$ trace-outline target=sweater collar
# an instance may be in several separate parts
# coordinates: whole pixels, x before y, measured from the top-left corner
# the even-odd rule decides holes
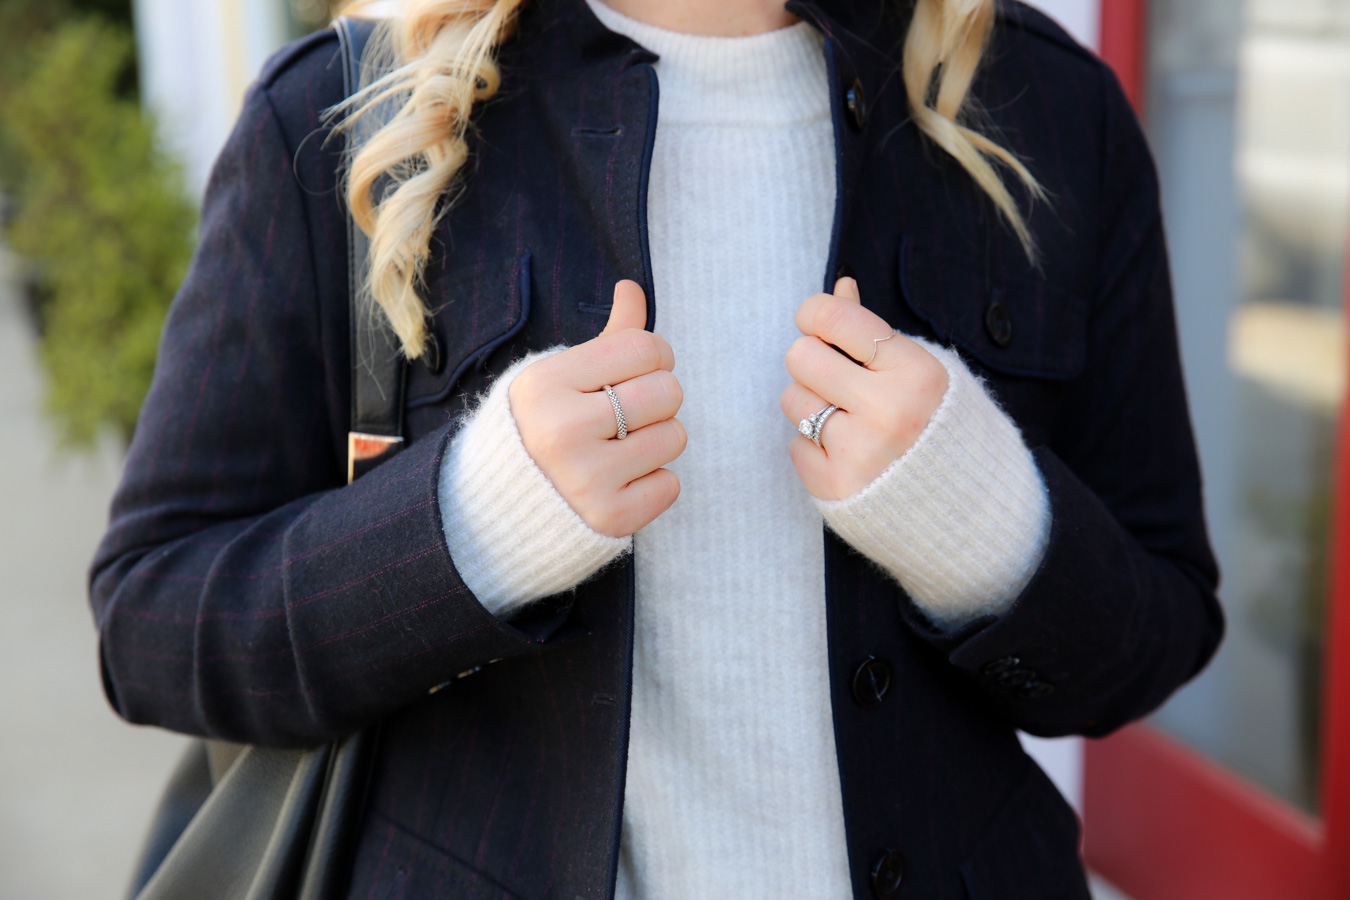
[[[782,127],[828,118],[830,106],[821,37],[809,23],[802,21],[781,29],[745,37],[728,37],[680,33],[637,21],[603,4],[600,0],[586,0],[592,11],[606,26],[659,55],[656,65],[661,85],[661,125],[677,124]]]

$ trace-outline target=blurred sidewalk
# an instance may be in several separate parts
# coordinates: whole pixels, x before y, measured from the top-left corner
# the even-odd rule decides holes
[[[0,417],[5,429],[0,471],[0,609],[5,617],[0,634],[0,900],[96,900],[121,897],[149,815],[183,740],[164,732],[129,727],[116,718],[102,697],[94,631],[86,600],[85,571],[106,523],[108,503],[120,468],[120,450],[110,444],[91,456],[58,455],[41,412],[41,384],[31,323],[13,283],[11,259],[0,246]]]

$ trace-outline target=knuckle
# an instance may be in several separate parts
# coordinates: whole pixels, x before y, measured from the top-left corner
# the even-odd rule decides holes
[[[647,459],[660,455],[664,452],[665,440],[665,433],[660,422],[641,429],[631,435],[626,443],[630,445],[627,449],[631,453],[631,457],[634,461]]]
[[[881,446],[897,448],[908,445],[917,433],[914,429],[914,423],[909,422],[907,417],[901,414],[892,414],[885,419],[878,430],[878,442]]]
[[[687,447],[688,441],[688,434],[682,423],[675,419],[671,419],[672,429],[672,449],[675,456],[681,455]]]
[[[517,373],[508,389],[508,398],[513,411],[519,415],[519,411],[532,405],[537,395],[537,388],[535,378],[532,372],[535,366],[531,365]]]
[[[948,373],[940,361],[924,351],[925,358],[921,367],[920,384],[921,388],[925,393],[934,394],[940,397],[946,391],[948,384]]]
[[[604,514],[608,506],[605,501],[605,497],[593,479],[582,477],[568,479],[568,489],[559,491],[580,513],[583,509],[593,516]]]
[[[611,495],[615,487],[611,471],[613,462],[608,453],[599,453],[577,452],[572,462],[573,475],[598,502],[603,502],[605,498]]]
[[[556,421],[546,419],[529,428],[529,437],[527,449],[541,468],[557,470],[568,457],[571,447],[571,437],[566,428]],[[526,441],[523,434],[522,441]]]
[[[645,456],[662,459],[669,458],[678,453],[678,434],[671,421],[656,424],[649,429],[650,434],[648,442],[642,449]]]
[[[844,324],[849,312],[848,307],[833,297],[826,297],[817,307],[815,316],[818,334],[837,334]]]
[[[648,475],[645,484],[644,495],[641,502],[644,524],[654,519],[672,505],[679,492],[678,479],[668,469],[658,468]]]
[[[525,449],[538,466],[552,479],[558,472],[558,462],[562,454],[558,439],[552,432],[545,432],[521,434],[521,443],[525,443]]]
[[[577,347],[571,347],[561,351],[544,355],[523,368],[514,376],[517,382],[523,381],[533,393],[546,393],[550,385],[555,382],[557,373],[576,367],[578,358]]]
[[[649,378],[639,378],[626,383],[623,387],[625,394],[623,399],[633,411],[649,408],[658,402],[663,391],[659,382]]]
[[[630,422],[629,428],[633,428],[631,422],[637,409],[646,405],[649,401],[650,389],[641,378],[625,380],[612,385],[626,416]],[[596,396],[607,400],[606,394],[601,390]]]
[[[906,361],[899,373],[903,376],[904,394],[912,399],[915,405],[936,407],[946,392],[949,385],[949,377],[946,368],[939,360],[920,348],[916,348],[918,353]]]
[[[851,412],[855,413],[864,422],[884,421],[896,415],[899,408],[903,406],[906,399],[904,394],[896,392],[864,392],[857,399]]]
[[[627,533],[622,528],[622,521],[620,515],[614,510],[610,508],[600,508],[592,511],[589,517],[583,516],[589,526],[594,530],[602,534],[612,537],[622,537]]]
[[[658,380],[664,393],[667,404],[677,410],[682,406],[684,397],[682,385],[674,374],[663,370]]]
[[[848,488],[844,478],[836,471],[832,470],[827,472],[824,478],[824,482],[821,486],[823,495],[822,499],[831,500],[841,500],[849,496],[851,492]]]
[[[634,329],[623,334],[624,343],[622,351],[629,362],[635,367],[643,371],[650,371],[659,367],[661,354],[661,349],[655,336],[648,332]]]
[[[674,353],[673,349],[667,340],[661,335],[650,333],[652,339],[657,353],[658,364],[663,356],[668,357],[672,365],[674,360]]]
[[[816,319],[821,309],[822,305],[828,302],[832,299],[829,294],[820,293],[816,293],[807,298],[799,307],[799,315],[802,321],[809,323],[813,323]]]
[[[660,472],[666,473],[661,478],[662,496],[662,510],[669,508],[678,498],[681,492],[681,484],[677,474],[664,469]]]

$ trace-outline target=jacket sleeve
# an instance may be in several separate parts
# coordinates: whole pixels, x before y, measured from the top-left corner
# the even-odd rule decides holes
[[[346,296],[320,296],[312,233],[315,208],[343,214],[333,194],[319,200],[301,187],[277,111],[265,86],[254,88],[213,173],[204,204],[199,251],[167,319],[155,378],[137,426],[107,532],[91,568],[91,602],[98,627],[105,691],[116,710],[131,722],[250,743],[306,744],[349,732],[407,704],[458,673],[495,659],[529,652],[543,638],[498,621],[467,590],[447,552],[436,493],[441,458],[457,423],[448,423],[348,487],[341,452],[348,419]],[[344,272],[345,258],[321,263]]]
[[[1066,388],[1059,422],[1048,446],[1031,448],[1050,497],[1050,530],[1045,555],[1029,583],[1005,615],[983,617],[948,635],[935,628],[908,601],[902,609],[912,626],[946,653],[1003,715],[1025,730],[1039,735],[1102,735],[1152,711],[1210,660],[1223,633],[1223,619],[1215,594],[1218,574],[1207,539],[1201,496],[1201,483],[1183,383],[1156,175],[1142,132],[1114,77],[1103,66],[1104,128],[1097,286],[1088,326],[1086,370]]]

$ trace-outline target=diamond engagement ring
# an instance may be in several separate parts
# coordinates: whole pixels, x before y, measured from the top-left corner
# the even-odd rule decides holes
[[[898,330],[893,329],[890,334],[878,339],[873,339],[873,349],[871,354],[866,362],[862,363],[863,367],[868,367],[874,361],[878,351],[878,347],[879,343],[889,340],[899,334]]]
[[[624,413],[616,393],[611,385],[607,384],[602,387],[607,394],[612,406],[616,422],[616,432],[615,439],[622,440],[626,438],[628,433],[627,425]]]
[[[832,403],[811,416],[801,419],[798,425],[798,431],[804,436],[812,440],[818,448],[821,448],[821,433],[826,420],[840,408]]]

